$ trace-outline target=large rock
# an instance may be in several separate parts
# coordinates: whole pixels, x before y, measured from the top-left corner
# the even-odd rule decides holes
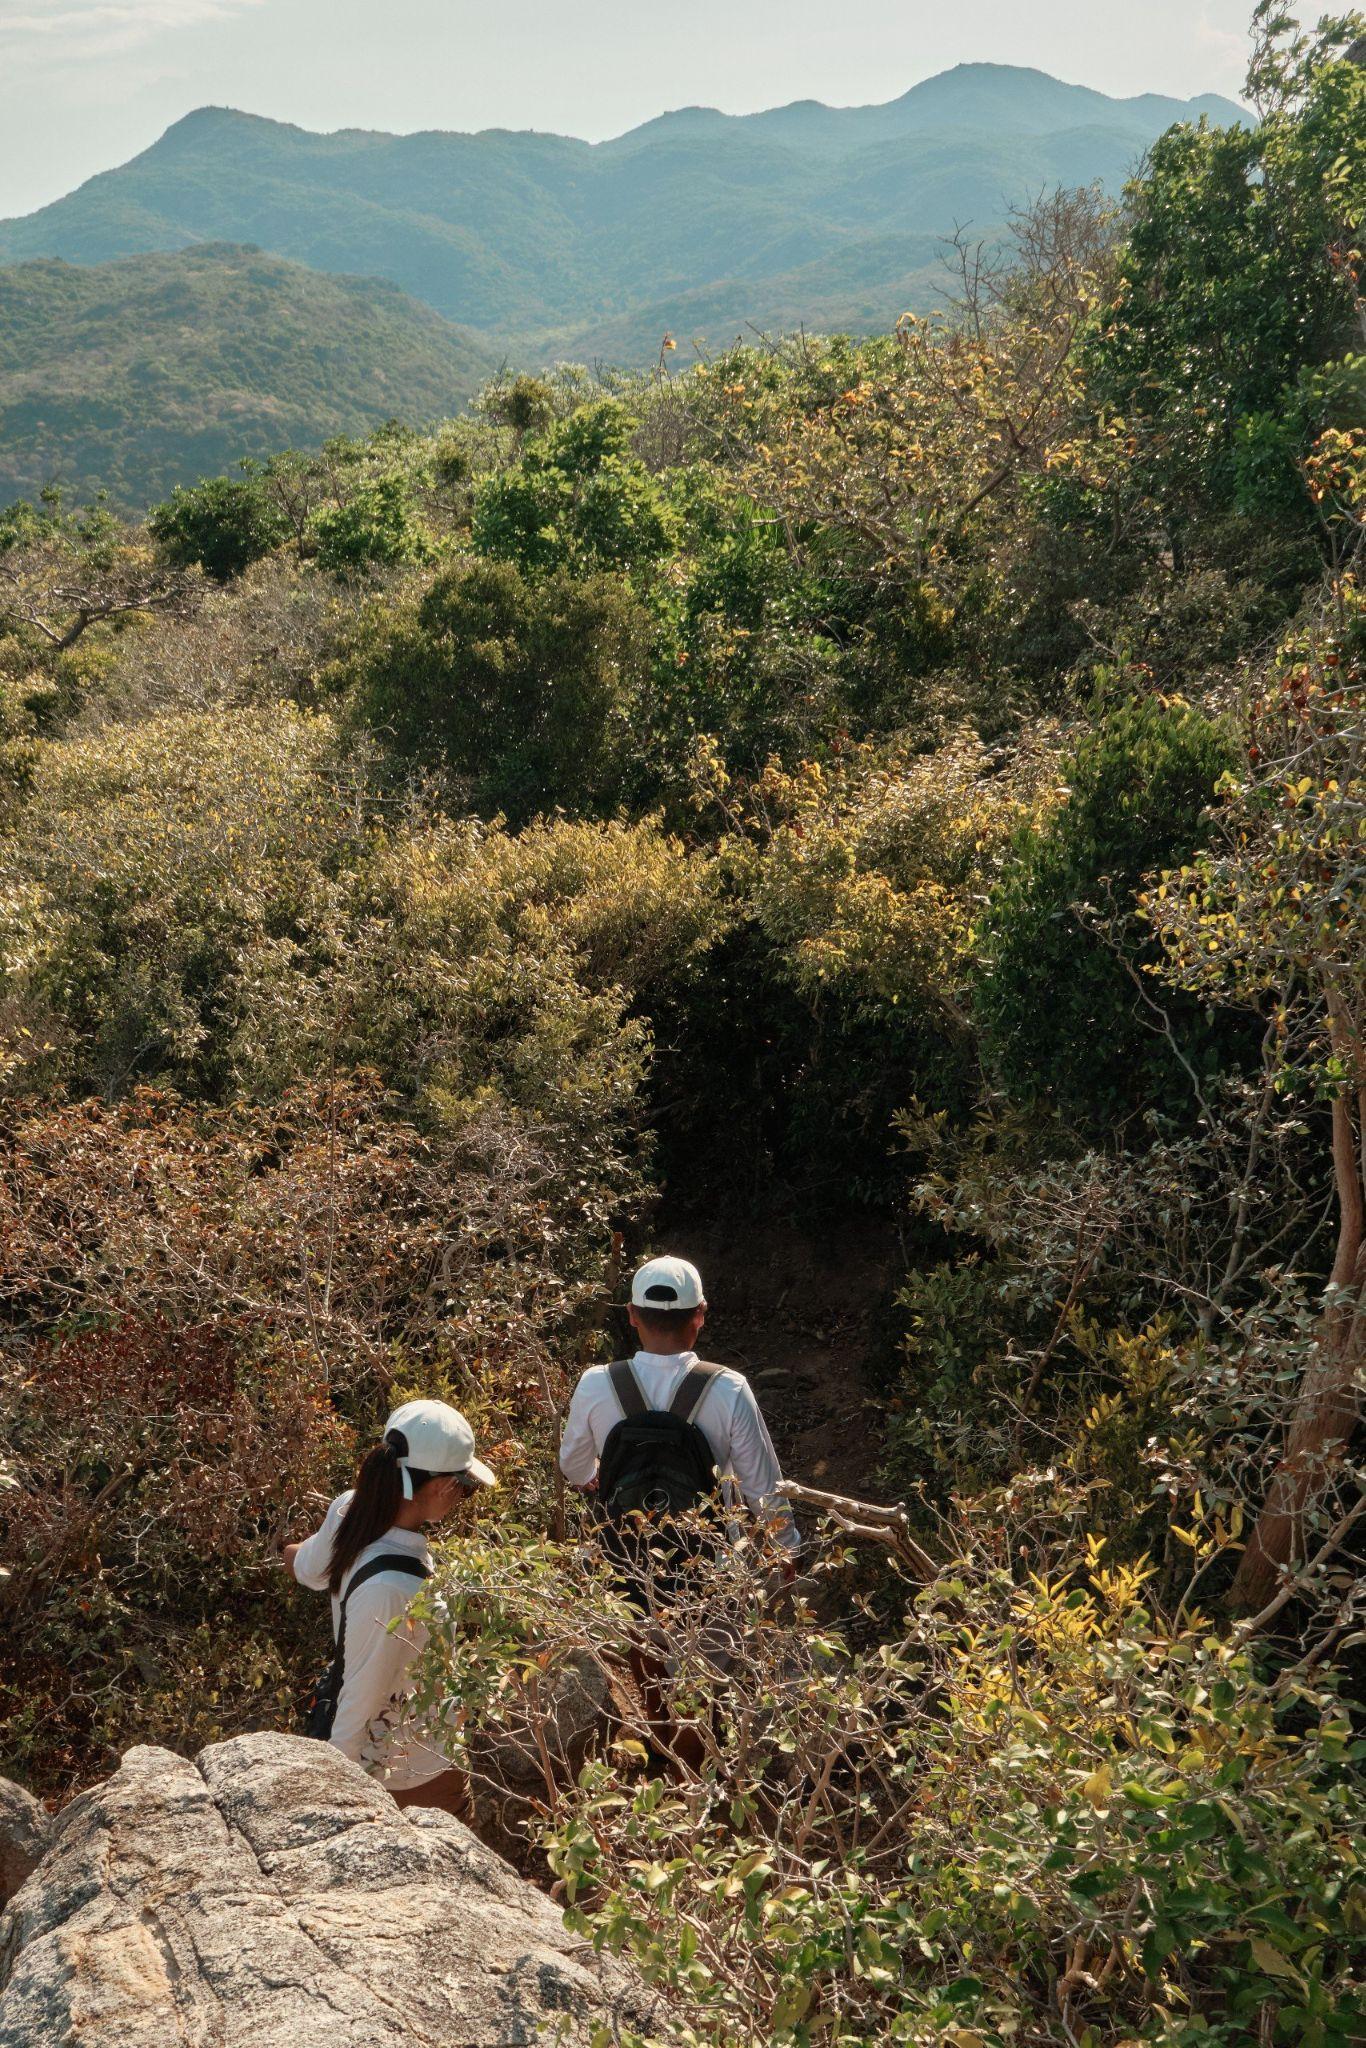
[[[635,2004],[625,1979],[565,1932],[557,1909],[452,1818],[428,1809],[399,1810],[388,1795],[332,1747],[291,1735],[245,1736],[207,1749],[193,1763],[151,1746],[130,1750],[116,1776],[73,1801],[56,1824],[51,1849],[0,1919],[0,2048],[308,2048],[511,2048],[543,2037],[585,2041],[590,2018]]]
[[[24,1882],[40,1860],[48,1844],[52,1824],[46,1811],[33,1796],[12,1781],[0,1777],[0,1907],[4,1904]]]

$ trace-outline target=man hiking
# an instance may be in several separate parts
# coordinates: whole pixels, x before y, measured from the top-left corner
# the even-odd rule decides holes
[[[678,1515],[703,1505],[718,1491],[733,1524],[742,1501],[791,1559],[801,1546],[789,1503],[777,1491],[782,1471],[752,1389],[740,1372],[699,1361],[695,1347],[708,1311],[700,1273],[688,1260],[666,1255],[647,1262],[633,1277],[629,1316],[641,1345],[631,1360],[588,1368],[572,1396],[560,1451],[560,1467],[570,1484],[587,1489],[597,1480],[599,1509],[607,1523],[624,1522],[631,1514]]]

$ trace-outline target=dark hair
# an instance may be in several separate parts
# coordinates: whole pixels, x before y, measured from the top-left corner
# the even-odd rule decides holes
[[[395,1431],[368,1452],[360,1466],[353,1495],[343,1515],[333,1540],[328,1579],[330,1593],[338,1595],[343,1579],[361,1552],[391,1528],[404,1500],[400,1462],[400,1438]],[[424,1475],[413,1473],[414,1491]]]
[[[672,1308],[635,1304],[636,1316],[647,1332],[661,1336],[672,1336],[683,1332],[706,1303],[700,1303],[691,1308]]]

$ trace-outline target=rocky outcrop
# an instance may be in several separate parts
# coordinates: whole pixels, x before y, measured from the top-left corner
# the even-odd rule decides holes
[[[0,1777],[0,1907],[4,1904],[25,1881],[44,1854],[51,1834],[51,1821],[45,1810],[33,1796],[11,1781]]]
[[[0,1917],[0,2048],[268,2048],[506,2048],[544,2038],[584,2042],[592,2018],[634,2003],[626,1980],[565,1932],[556,1908],[451,1817],[418,1807],[401,1812],[386,1793],[331,1747],[291,1735],[244,1736],[206,1749],[193,1763],[151,1746],[131,1750],[114,1777],[75,1800],[56,1822],[49,1852]]]

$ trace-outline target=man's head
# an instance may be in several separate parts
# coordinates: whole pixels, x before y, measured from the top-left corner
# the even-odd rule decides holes
[[[648,1261],[633,1277],[629,1317],[646,1351],[668,1354],[692,1350],[705,1320],[707,1307],[701,1277],[695,1266],[681,1258],[666,1256]]]

